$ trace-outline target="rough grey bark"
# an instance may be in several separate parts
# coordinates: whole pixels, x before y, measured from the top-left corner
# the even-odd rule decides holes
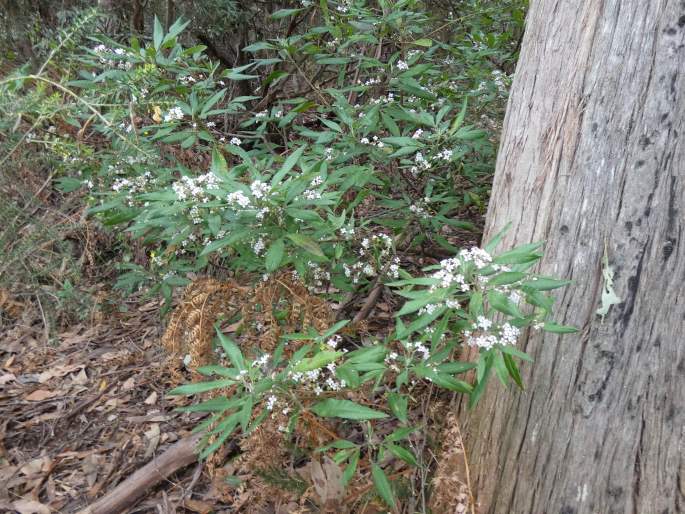
[[[535,358],[535,364],[524,366],[527,390],[522,393],[492,384],[475,412],[463,412],[470,467],[482,513],[523,514],[670,514],[685,511],[685,257],[683,201],[685,197],[685,1],[675,0],[533,0],[528,16],[527,30],[507,112],[487,224],[486,239],[511,220],[513,226],[500,248],[541,240],[547,240],[541,272],[572,279],[575,284],[558,293],[557,320],[581,328],[575,335],[534,334],[526,337],[521,347]],[[615,268],[614,287],[622,302],[612,307],[604,320],[594,313],[600,304],[605,241],[610,264]]]

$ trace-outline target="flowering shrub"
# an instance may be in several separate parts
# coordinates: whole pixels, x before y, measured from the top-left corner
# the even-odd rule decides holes
[[[413,467],[427,467],[417,443],[427,423],[416,415],[418,399],[436,389],[467,394],[474,405],[493,371],[502,382],[523,385],[515,359],[529,359],[515,347],[522,330],[571,331],[550,321],[552,299],[544,292],[566,284],[529,271],[540,258],[539,245],[530,245],[493,256],[498,237],[486,248],[459,249],[465,232],[475,227],[467,218],[482,207],[495,152],[487,115],[500,112],[510,79],[504,70],[516,43],[512,34],[491,37],[471,25],[466,35],[451,13],[445,23],[456,26],[457,41],[434,39],[431,20],[410,1],[367,3],[356,0],[334,4],[302,2],[301,7],[273,12],[274,20],[313,15],[322,24],[246,47],[255,56],[248,64],[224,70],[207,58],[201,45],[186,49],[178,40],[187,24],[178,20],[165,34],[158,21],[148,45],[133,38],[127,46],[104,38],[71,52],[61,82],[38,74],[17,74],[2,81],[4,100],[4,111],[23,109],[21,116],[31,120],[31,143],[67,153],[59,184],[64,191],[86,188],[92,216],[139,241],[149,254],[148,263],[123,262],[119,285],[126,290],[146,288],[172,299],[173,288],[187,284],[192,273],[225,269],[245,283],[255,283],[288,269],[314,293],[342,306],[350,294],[371,294],[384,285],[405,302],[394,315],[394,327],[363,343],[347,320],[319,333],[314,329],[284,336],[272,354],[245,348],[218,329],[218,362],[196,369],[213,380],[179,386],[174,394],[211,394],[211,398],[185,409],[211,413],[199,428],[208,430],[203,456],[210,455],[238,430],[246,437],[268,422],[277,427],[284,443],[299,444],[294,434],[303,416],[337,423],[328,430],[340,437],[321,448],[300,448],[312,454],[327,451],[340,466],[344,463],[343,484],[357,475],[360,461],[366,459],[379,497],[393,506],[396,492],[384,469],[389,455]],[[423,256],[453,254],[421,271]],[[248,80],[255,95],[239,94]],[[470,382],[459,376],[473,369],[476,377]],[[475,360],[458,360],[471,347]]]
[[[575,331],[570,327],[558,325],[548,320],[553,301],[546,291],[564,286],[567,282],[537,275],[527,270],[541,258],[538,244],[524,246],[495,256],[488,253],[500,238],[496,238],[486,249],[471,248],[428,268],[426,276],[406,278],[389,284],[408,300],[397,314],[395,330],[383,339],[365,346],[358,346],[337,334],[348,322],[339,322],[324,333],[293,334],[283,339],[273,354],[264,353],[248,356],[226,335],[218,330],[218,349],[222,359],[218,364],[201,367],[198,372],[217,379],[178,387],[171,394],[194,394],[215,391],[220,395],[185,409],[212,413],[202,426],[210,429],[203,455],[207,456],[218,448],[238,429],[249,436],[264,422],[276,422],[283,441],[296,440],[295,433],[300,417],[313,414],[321,418],[338,420],[336,432],[343,435],[320,450],[333,452],[334,461],[345,466],[343,475],[345,484],[355,475],[361,456],[371,460],[373,480],[379,494],[392,507],[396,502],[392,487],[381,466],[387,455],[392,455],[411,466],[419,466],[420,456],[415,453],[418,432],[425,430],[425,421],[416,418],[416,402],[430,385],[438,389],[468,394],[472,405],[477,402],[493,370],[505,386],[510,380],[523,387],[516,359],[531,360],[515,346],[522,329],[562,333]],[[377,393],[373,408],[350,399],[369,389]],[[471,347],[478,353],[475,362],[459,361],[460,348]],[[374,423],[391,418],[395,421],[395,430],[375,432]],[[473,369],[476,375],[473,385],[457,377]],[[287,356],[288,347],[298,340],[301,345]],[[230,388],[233,395],[224,397],[220,392]],[[364,434],[363,441],[355,441],[358,433]]]

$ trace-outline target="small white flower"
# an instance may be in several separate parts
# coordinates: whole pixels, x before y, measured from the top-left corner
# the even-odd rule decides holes
[[[164,118],[164,122],[169,122],[183,119],[184,115],[184,114],[180,107],[173,107],[165,114]]]
[[[408,64],[404,61],[402,60],[398,60],[396,64],[397,69],[403,71],[408,69],[409,68]]]
[[[235,137],[232,137],[229,142],[232,145],[236,146],[240,146],[242,143],[242,142],[239,138]]]

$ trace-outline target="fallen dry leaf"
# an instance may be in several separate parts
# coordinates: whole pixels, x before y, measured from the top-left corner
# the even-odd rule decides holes
[[[122,385],[122,389],[123,391],[127,391],[133,389],[135,385],[135,381],[134,377],[129,377]]]
[[[155,423],[151,425],[150,429],[145,432],[145,435],[149,442],[145,453],[145,457],[148,458],[152,456],[158,445],[160,440],[160,431],[159,424]]]
[[[41,401],[52,398],[61,394],[63,394],[59,391],[43,390],[39,389],[34,391],[28,395],[24,397],[25,400],[30,401]]]
[[[43,372],[38,375],[38,382],[42,384],[47,382],[51,379],[57,377],[62,377],[68,374],[84,367],[84,365],[61,365],[55,366]]]
[[[0,376],[0,385],[4,385],[11,381],[15,381],[16,380],[16,376],[12,373],[7,373]]]
[[[153,391],[144,401],[145,404],[149,405],[153,405],[157,402],[158,396],[156,391]]]
[[[74,375],[71,375],[72,383],[78,385],[83,385],[87,384],[88,380],[89,380],[87,375],[85,369],[81,369],[79,373]]]
[[[12,507],[21,514],[51,514],[51,509],[47,506],[37,501],[24,499],[13,501]]]

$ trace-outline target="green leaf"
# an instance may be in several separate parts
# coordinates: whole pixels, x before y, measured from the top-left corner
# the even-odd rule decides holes
[[[154,19],[153,38],[153,46],[156,51],[159,51],[162,43],[164,34],[164,30],[158,18],[155,15]]]
[[[522,391],[524,388],[521,376],[518,368],[516,364],[511,355],[502,352],[502,356],[507,370],[510,376],[518,386]]]
[[[506,295],[497,291],[489,291],[487,296],[488,302],[492,308],[498,311],[511,316],[519,318],[524,316],[519,310],[516,304]]]
[[[513,223],[509,222],[483,247],[487,252],[492,253],[503,238],[507,231],[511,228],[512,224]]]
[[[216,330],[219,341],[226,354],[234,366],[240,370],[246,369],[244,358],[238,346],[231,339],[221,332],[217,325]]]
[[[520,272],[502,272],[488,279],[488,286],[497,286],[508,285],[517,282],[526,277],[526,273]]]
[[[354,475],[356,471],[358,465],[360,454],[359,450],[356,450],[351,456],[348,464],[343,472],[342,481],[342,485],[345,486],[347,485]]]
[[[433,43],[432,39],[426,38],[422,38],[411,42],[415,45],[426,47],[431,47]]]
[[[412,452],[401,446],[393,444],[386,444],[386,448],[394,455],[409,464],[413,466],[419,466],[414,455]]]
[[[542,245],[541,241],[540,243],[534,243],[523,245],[501,254],[493,258],[493,263],[498,264],[520,264],[538,261],[543,255],[534,251]]]
[[[222,89],[217,92],[205,102],[200,113],[200,118],[203,119],[207,116],[208,111],[218,102],[223,99],[224,94],[225,96],[226,89]]]
[[[481,354],[481,357],[478,363],[478,380],[476,385],[473,390],[469,399],[469,408],[473,408],[476,405],[483,393],[486,385],[490,376],[490,371],[493,365],[494,356],[491,352],[487,354]]]
[[[293,233],[286,236],[295,244],[300,247],[304,249],[308,252],[314,255],[322,258],[326,258],[325,254],[324,254],[319,245],[315,241],[308,237],[298,233]]]
[[[257,42],[247,46],[242,49],[243,51],[253,53],[262,50],[272,50],[277,48],[274,45],[266,42]]]
[[[162,41],[162,45],[164,45],[172,40],[182,32],[189,24],[190,20],[184,22],[182,18],[179,18],[173,23],[169,29],[169,31]]]
[[[572,281],[566,280],[561,280],[555,279],[548,277],[536,277],[531,280],[523,282],[521,285],[534,290],[540,291],[544,291],[551,290],[563,287],[572,283]]]
[[[286,175],[297,163],[300,158],[306,149],[306,145],[302,146],[289,155],[280,169],[273,177],[271,181],[271,185],[273,186],[279,183]]]
[[[82,187],[84,182],[79,179],[71,177],[62,177],[55,181],[57,187],[61,192],[66,193],[72,192]]]
[[[175,388],[168,393],[170,395],[192,395],[218,389],[229,387],[235,384],[235,380],[229,379],[222,379],[219,380],[186,384]]]
[[[345,419],[358,420],[366,420],[388,418],[387,414],[358,404],[349,400],[331,399],[321,401],[311,407],[311,411],[321,417],[337,417]]]
[[[241,426],[242,431],[245,432],[251,417],[254,404],[254,399],[252,395],[250,395],[240,411],[239,412],[239,418]]]
[[[554,323],[548,322],[544,324],[543,329],[544,331],[554,333],[573,333],[578,332],[578,328],[571,326],[561,325]]]
[[[271,14],[271,18],[275,19],[279,19],[291,16],[298,13],[302,12],[305,8],[292,8],[288,9],[280,9]]]
[[[303,359],[294,366],[293,371],[298,372],[305,372],[321,368],[334,361],[344,354],[342,352],[332,351],[322,351],[309,358]]]
[[[381,497],[386,503],[389,506],[394,509],[396,504],[394,496],[389,480],[380,466],[376,463],[372,463],[372,479],[376,489]]]
[[[407,412],[408,398],[404,395],[393,392],[388,394],[388,403],[392,413],[397,417],[397,419],[404,423],[408,422],[407,421]]]
[[[240,412],[235,412],[222,421],[213,432],[220,434],[213,443],[208,446],[202,451],[198,457],[201,461],[207,457],[222,446],[226,440],[234,431],[240,419]]]
[[[419,427],[401,427],[396,429],[390,434],[385,438],[385,441],[390,442],[396,442],[404,439],[408,437],[412,433],[416,431]]]
[[[342,320],[336,323],[323,333],[321,337],[325,339],[330,337],[336,333],[350,322],[350,320]]]
[[[265,259],[265,264],[267,272],[272,272],[276,270],[279,266],[283,258],[285,245],[283,238],[279,238],[271,244],[266,254]]]
[[[512,346],[505,345],[500,348],[502,352],[510,355],[515,356],[525,361],[529,362],[533,362],[533,359],[527,354],[523,352]]]

